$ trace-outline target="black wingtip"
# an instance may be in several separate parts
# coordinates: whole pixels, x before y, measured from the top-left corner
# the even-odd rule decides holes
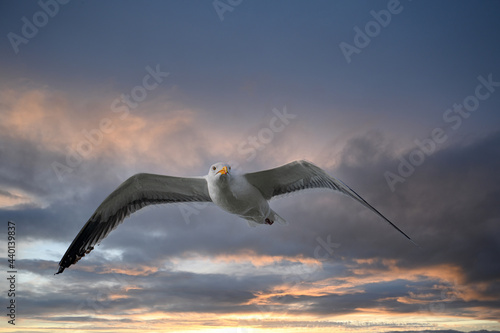
[[[395,228],[403,235],[413,244],[418,248],[423,248],[411,238],[404,232],[398,227],[382,215],[381,216]]]
[[[423,248],[417,243],[410,237],[398,227],[386,218],[381,214],[379,213],[384,219],[388,222],[403,235],[412,243],[418,248]]]
[[[422,246],[420,245],[410,238],[409,239],[417,248],[422,249]]]
[[[59,268],[57,272],[53,274],[56,275],[62,273],[64,271],[65,267],[61,266],[59,266]]]
[[[393,223],[381,213],[371,205],[364,199],[358,194],[348,186],[346,184],[339,180],[339,182],[345,186],[349,191],[348,191],[343,193],[349,195],[353,198],[356,199],[374,212],[381,217],[410,241],[417,247],[420,248],[422,247],[417,243],[410,237],[397,226]]]

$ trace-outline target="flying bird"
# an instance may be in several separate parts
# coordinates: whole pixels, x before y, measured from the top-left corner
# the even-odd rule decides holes
[[[59,263],[57,275],[86,255],[128,216],[138,210],[149,205],[183,202],[212,202],[224,210],[245,219],[252,226],[262,224],[271,226],[274,222],[285,223],[283,218],[270,208],[268,201],[273,197],[305,189],[322,188],[334,190],[353,198],[378,215],[413,243],[417,245],[411,238],[367,202],[353,190],[341,181],[329,175],[322,169],[307,161],[295,161],[273,169],[243,174],[231,171],[231,166],[225,163],[216,163],[210,167],[208,175],[201,177],[187,178],[141,173],[134,175],[125,181],[103,201],[77,235],[69,247]]]

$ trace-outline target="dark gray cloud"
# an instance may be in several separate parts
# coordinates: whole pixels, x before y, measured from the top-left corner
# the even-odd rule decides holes
[[[500,179],[497,171],[500,164],[499,133],[494,133],[465,146],[457,143],[428,157],[424,164],[416,168],[414,173],[392,193],[387,185],[383,176],[385,171],[395,169],[400,162],[390,158],[390,152],[374,144],[370,146],[370,138],[362,138],[354,140],[347,145],[342,163],[337,172],[342,178],[383,212],[422,245],[422,250],[406,249],[400,247],[401,243],[390,229],[379,228],[380,224],[360,222],[365,227],[369,227],[374,236],[367,240],[368,244],[376,243],[381,257],[402,259],[405,265],[419,265],[433,263],[453,262],[463,267],[474,267],[473,271],[468,268],[467,273],[471,279],[482,278],[487,280],[499,276],[498,268],[491,256],[500,251],[498,240],[499,231],[496,227],[500,213],[500,207],[497,200],[499,192],[498,184]],[[489,261],[487,270],[482,268]],[[394,242],[387,242],[389,236]],[[353,257],[363,257],[356,253]],[[386,158],[378,158],[381,154]],[[346,162],[354,160],[359,162]]]
[[[54,284],[63,279],[67,285],[58,290],[84,295],[107,294],[101,287],[87,289],[90,282],[110,281],[109,274],[98,274],[108,267],[123,265],[130,267],[140,264],[154,266],[167,265],[170,258],[196,253],[210,256],[240,254],[250,250],[262,255],[314,257],[314,250],[318,245],[317,238],[330,236],[339,246],[320,272],[316,272],[308,278],[325,278],[330,274],[340,277],[360,276],[355,269],[391,271],[385,259],[396,260],[397,266],[408,269],[440,264],[450,264],[458,266],[466,279],[460,282],[465,290],[475,283],[486,283],[485,288],[477,291],[481,297],[498,295],[499,268],[495,259],[499,251],[497,221],[500,212],[496,205],[499,135],[494,134],[465,147],[455,145],[434,154],[394,193],[390,192],[382,176],[396,161],[370,156],[384,154],[383,147],[372,148],[370,137],[354,139],[346,147],[342,163],[337,171],[347,183],[351,177],[359,183],[352,186],[400,226],[422,245],[421,249],[415,247],[382,221],[351,200],[325,191],[307,192],[275,200],[271,203],[289,220],[290,225],[267,228],[248,228],[246,223],[214,207],[204,208],[187,225],[177,207],[168,206],[146,209],[129,218],[89,255],[62,276],[50,277]],[[136,279],[130,276],[114,281],[119,286],[131,279],[142,284],[144,289],[132,291],[130,301],[119,300],[106,302],[106,309],[125,309],[141,299],[148,299],[147,304],[160,306],[161,300],[166,298],[181,299],[170,311],[231,311],[247,311],[248,307],[242,305],[254,297],[252,293],[293,280],[293,276],[275,275],[243,279],[232,276],[189,273],[170,274],[159,272]],[[365,292],[342,295],[306,296],[290,295],[273,299],[284,312],[290,304],[312,304],[306,310],[318,314],[353,312],[361,304],[368,308],[384,307],[395,313],[407,313],[419,310],[419,306],[398,303],[395,299],[416,292],[431,294],[430,299],[438,302],[443,301],[439,291],[431,288],[441,281],[424,281],[424,286],[413,281],[396,280],[391,282],[358,285]],[[56,203],[47,208],[2,212],[3,216],[19,221],[19,234],[26,238],[40,238],[70,242],[93,208],[88,199],[113,190],[113,181],[104,181],[80,199],[86,205],[75,210],[77,205]],[[24,269],[43,276],[51,276],[58,262],[37,261],[24,264]],[[446,302],[446,308],[459,311],[473,305],[498,308],[498,303],[482,300],[464,302],[453,299]],[[60,302],[62,308],[75,307],[60,299],[48,301],[45,294],[39,302],[30,302],[33,314],[46,302]],[[121,250],[121,262],[105,256],[107,250]],[[354,261],[374,258],[378,260],[363,264]],[[206,303],[193,302],[196,297],[204,298]]]

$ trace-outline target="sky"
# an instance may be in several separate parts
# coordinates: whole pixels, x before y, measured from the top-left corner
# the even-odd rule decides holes
[[[340,1],[254,0],[118,1],[43,0],[0,2],[0,198],[1,332],[219,332],[223,333],[300,332],[500,332],[500,89],[499,1]],[[418,248],[377,216],[352,199],[328,190],[309,190],[271,200],[271,205],[289,224],[250,228],[245,221],[208,203],[154,206],[135,212],[88,255],[62,274],[54,275],[67,247],[104,198],[132,174],[144,172],[188,177],[206,175],[213,162],[224,161],[245,173],[272,168],[300,159],[309,160],[346,183],[420,244]],[[14,254],[14,267],[9,267],[9,251]]]

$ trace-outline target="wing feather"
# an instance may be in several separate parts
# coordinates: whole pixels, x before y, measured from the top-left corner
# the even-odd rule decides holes
[[[418,246],[410,237],[377,210],[347,185],[341,181],[329,175],[323,170],[315,165],[307,161],[295,161],[279,167],[263,171],[245,174],[246,179],[261,192],[265,199],[269,200],[273,197],[305,189],[320,188],[325,188],[334,190],[351,197],[365,206],[381,217],[413,243]]]
[[[141,173],[131,177],[124,182],[103,201],[90,218],[75,238],[69,247],[59,263],[59,269],[56,274],[62,273],[64,269],[75,263],[94,248],[95,244],[99,243],[129,215],[142,208],[150,205],[179,202],[210,202],[206,180],[202,178],[184,178]]]
[[[269,200],[273,197],[305,189],[320,188],[329,188],[333,190],[341,192],[348,195],[350,189],[340,181],[330,176],[317,166],[307,161],[295,161],[282,166],[272,169],[251,173],[244,174],[249,182],[260,190],[265,199]]]

